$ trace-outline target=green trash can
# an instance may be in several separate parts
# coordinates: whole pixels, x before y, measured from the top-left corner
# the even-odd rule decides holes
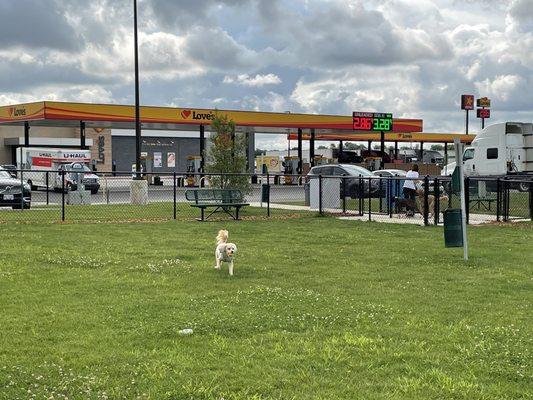
[[[461,209],[447,209],[444,213],[444,229],[445,247],[463,247],[462,217]]]
[[[267,203],[269,202],[270,192],[270,185],[268,184],[262,184],[261,187],[261,202]]]

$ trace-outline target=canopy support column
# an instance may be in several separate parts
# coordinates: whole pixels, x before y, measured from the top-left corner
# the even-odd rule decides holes
[[[384,169],[385,167],[385,135],[384,131],[381,131],[380,134],[380,142],[381,160],[381,169]]]
[[[302,129],[298,128],[297,148],[298,164],[297,174],[302,174],[303,172],[303,165],[302,146]]]
[[[84,121],[80,121],[80,148],[83,150],[87,149],[86,148],[86,140],[85,127],[85,123]]]
[[[311,129],[310,144],[310,148],[309,152],[310,156],[310,164],[312,168],[315,164],[315,129]]]
[[[29,147],[29,139],[30,127],[29,122],[25,122],[24,125],[24,147]]]
[[[205,129],[204,125],[200,125],[200,145],[199,143],[200,151],[200,155],[201,159],[200,164],[200,172],[204,173],[205,158],[205,154],[204,156],[205,150]]]

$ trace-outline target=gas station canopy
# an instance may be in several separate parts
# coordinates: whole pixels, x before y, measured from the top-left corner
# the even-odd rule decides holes
[[[143,129],[197,131],[202,126],[209,127],[217,112],[226,116],[235,122],[236,126],[249,132],[287,134],[289,129],[315,130],[317,135],[330,134],[335,134],[343,138],[335,140],[348,140],[343,137],[347,134],[357,133],[363,135],[366,141],[370,131],[353,131],[353,116],[284,113],[185,108],[158,107],[142,106],[140,112]],[[38,102],[0,107],[0,124],[9,125],[23,125],[28,122],[33,126],[51,126],[58,127],[79,126],[81,120],[87,127],[109,128],[120,129],[134,129],[135,107],[131,105],[111,105],[44,101]],[[419,119],[400,119],[394,118],[392,134],[422,132],[423,121]]]
[[[469,135],[457,133],[437,133],[415,132],[410,132],[408,133],[385,133],[384,138],[385,142],[408,142],[441,143],[453,143],[456,137],[460,139],[462,143],[471,143],[474,139],[476,135]],[[319,133],[321,132],[315,134],[315,140],[322,141],[381,141],[381,133],[346,133],[341,135],[333,133]],[[299,134],[292,132],[288,136],[288,140],[297,140]],[[310,140],[310,135],[305,132],[302,136],[302,140]]]

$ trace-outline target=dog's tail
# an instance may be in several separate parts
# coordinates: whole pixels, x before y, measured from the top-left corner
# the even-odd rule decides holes
[[[226,230],[220,230],[216,238],[217,242],[217,244],[226,243],[228,238],[228,231]]]

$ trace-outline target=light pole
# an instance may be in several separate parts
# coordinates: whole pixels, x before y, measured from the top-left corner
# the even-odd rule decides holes
[[[138,44],[137,21],[137,0],[134,0],[134,53],[135,75],[135,121],[136,143],[136,174],[135,179],[141,179],[141,130],[139,96],[139,76],[138,53]]]

